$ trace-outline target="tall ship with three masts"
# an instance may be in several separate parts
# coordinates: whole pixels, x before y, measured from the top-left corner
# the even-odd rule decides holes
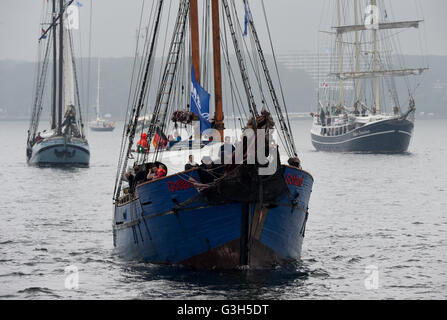
[[[109,132],[114,130],[115,128],[115,123],[112,121],[105,119],[103,119],[101,115],[100,104],[100,82],[101,66],[100,59],[98,59],[98,63],[97,84],[97,90],[96,109],[95,107],[96,115],[96,119],[90,122],[89,124],[90,130],[94,131]]]
[[[44,4],[45,21],[42,25],[47,29],[42,28],[42,34],[39,40],[39,56],[35,89],[35,96],[27,142],[27,160],[29,164],[41,166],[77,166],[84,167],[89,165],[90,156],[89,145],[84,133],[75,61],[73,31],[77,27],[74,15],[78,13],[78,8],[73,5],[73,1],[53,0]],[[42,113],[46,100],[45,89],[51,83],[51,96],[50,127],[42,131],[39,127]],[[52,75],[48,80],[48,73]]]
[[[283,97],[277,94],[276,86],[280,86],[280,81],[272,76],[261,45],[248,1],[222,0],[203,0],[203,18],[199,19],[198,0],[158,1],[149,20],[149,36],[145,38],[143,59],[135,59],[135,80],[129,106],[129,117],[124,129],[120,160],[118,165],[114,197],[113,234],[114,247],[120,256],[158,264],[184,265],[201,269],[231,269],[243,266],[263,268],[299,259],[308,217],[308,205],[313,183],[312,175],[301,169]],[[242,134],[234,144],[224,134],[228,134],[231,121],[224,122],[224,113],[231,114],[232,110],[238,110],[250,120],[245,124],[239,123]],[[184,130],[186,126],[191,130],[181,138],[190,143],[190,150],[166,150],[169,133]],[[160,76],[154,76],[154,63],[158,44],[167,43]],[[140,114],[152,114],[147,126],[138,126]],[[170,12],[177,4],[176,19],[168,24]],[[158,38],[168,33],[163,27],[169,27],[170,41]],[[243,16],[245,21],[242,25],[237,18]],[[264,6],[264,1],[256,1],[258,6]],[[267,29],[268,20],[264,10]],[[199,167],[194,159],[202,163]]]
[[[318,109],[314,117],[314,124],[311,131],[312,143],[317,150],[335,152],[402,153],[407,151],[413,134],[416,105],[414,95],[417,86],[412,79],[421,75],[427,67],[408,68],[405,64],[399,39],[400,34],[407,29],[418,29],[424,20],[396,21],[391,18],[391,11],[385,0],[334,0],[329,7],[336,12],[334,24],[331,31],[325,32],[335,39],[332,50],[326,49],[331,56],[331,72],[328,78],[320,79],[318,94]]]

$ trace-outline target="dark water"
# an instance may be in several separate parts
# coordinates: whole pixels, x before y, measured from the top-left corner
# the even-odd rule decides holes
[[[326,154],[313,151],[309,137],[310,121],[297,121],[293,123],[296,141],[304,167],[315,177],[315,183],[310,205],[310,215],[304,243],[302,262],[270,271],[198,272],[176,267],[157,266],[123,261],[114,255],[112,243],[112,194],[121,133],[121,129],[111,133],[89,133],[91,152],[91,167],[87,169],[62,170],[28,167],[25,162],[25,146],[27,122],[0,122],[0,299],[25,299],[228,299],[446,299],[447,294],[447,120],[417,122],[415,138],[407,155]],[[66,281],[69,276],[64,269],[74,265],[78,271],[78,289],[66,289]]]

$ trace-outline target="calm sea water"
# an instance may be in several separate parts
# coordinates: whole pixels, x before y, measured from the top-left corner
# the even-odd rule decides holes
[[[112,240],[112,195],[121,134],[121,127],[112,133],[89,133],[91,152],[91,166],[87,169],[43,169],[27,166],[25,160],[26,122],[0,122],[0,299],[268,299],[446,299],[447,293],[447,120],[417,121],[415,136],[408,154],[396,155],[329,154],[314,151],[309,138],[310,121],[293,121],[294,135],[303,165],[315,178],[314,191],[311,197],[309,218],[301,261],[291,266],[265,271],[199,272],[177,267],[169,267],[124,261],[114,255]],[[79,284],[78,289],[66,289],[66,267],[77,267]]]

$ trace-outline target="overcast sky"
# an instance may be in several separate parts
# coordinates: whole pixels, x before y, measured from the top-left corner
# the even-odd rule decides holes
[[[135,46],[135,34],[139,23],[140,9],[143,0],[80,0],[83,5],[81,9],[81,25],[84,38],[87,34],[90,2],[93,1],[93,39],[92,56],[111,57],[132,57]],[[268,13],[269,21],[276,50],[278,54],[301,50],[317,51],[318,46],[318,30],[322,29],[321,21],[330,6],[336,0],[264,0]],[[36,48],[42,4],[47,0],[0,0],[0,60],[7,59],[33,61],[36,55]],[[424,30],[422,34],[426,36],[426,48],[424,52],[435,55],[447,55],[447,0],[385,0],[392,3],[394,14],[400,19],[409,20],[421,17],[422,13],[414,9],[417,2],[422,7],[425,20]],[[421,54],[421,48],[414,40],[414,35],[403,33],[403,41],[404,53],[413,54]],[[251,0],[250,4],[254,13],[255,21],[264,21],[259,0]],[[87,51],[87,44],[84,40],[83,45],[84,56]],[[145,0],[148,7],[156,0]],[[243,20],[242,13],[239,20]]]

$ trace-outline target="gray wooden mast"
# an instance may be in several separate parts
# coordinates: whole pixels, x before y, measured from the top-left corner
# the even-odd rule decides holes
[[[60,14],[59,19],[59,82],[58,93],[59,97],[58,106],[58,122],[57,129],[58,135],[62,133],[62,122],[63,102],[64,104],[63,95],[63,40],[64,40],[63,36],[63,32],[64,24],[63,26],[64,19],[63,21],[64,5],[64,0],[60,0],[59,3],[60,8],[59,9]]]
[[[57,39],[56,28],[54,28],[52,32],[53,48],[53,65],[52,88],[52,99],[51,122],[51,128],[53,131],[56,127],[56,121],[57,97]],[[56,0],[52,0],[52,23],[55,24],[57,16],[56,9]]]

